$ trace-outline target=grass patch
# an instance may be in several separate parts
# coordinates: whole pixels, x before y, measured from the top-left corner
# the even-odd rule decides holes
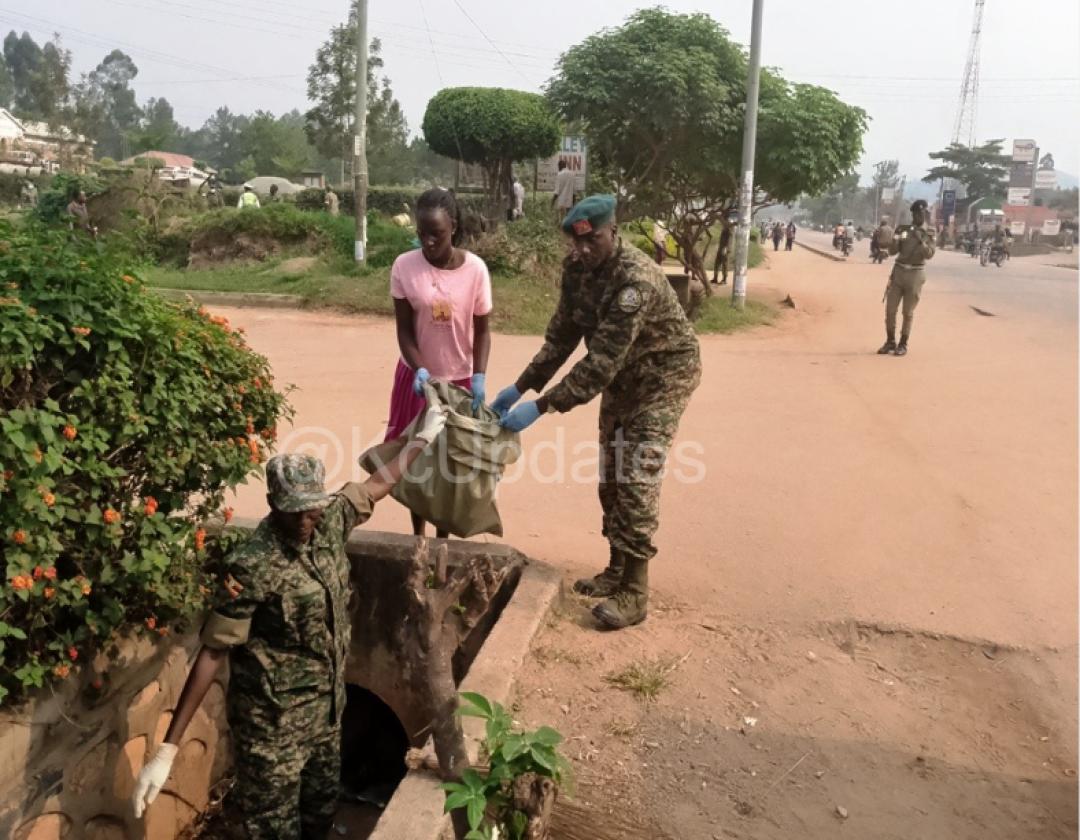
[[[670,676],[679,664],[678,660],[668,657],[646,659],[632,663],[623,669],[605,676],[604,680],[615,687],[633,694],[640,699],[646,701],[655,700],[664,689],[670,685]]]
[[[576,666],[584,665],[585,661],[583,657],[571,651],[563,650],[550,646],[542,646],[534,649],[533,654],[538,663],[544,665],[551,664],[564,663]]]
[[[725,334],[754,326],[771,324],[777,315],[777,309],[769,304],[754,300],[746,300],[744,310],[738,310],[733,306],[729,294],[715,294],[702,304],[699,316],[695,323],[696,331],[701,334],[714,333]]]
[[[615,718],[605,724],[604,731],[608,736],[618,738],[629,739],[636,731],[636,727],[633,723],[617,718]]]

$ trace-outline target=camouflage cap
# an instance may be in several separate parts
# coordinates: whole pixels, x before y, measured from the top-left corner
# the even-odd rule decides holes
[[[290,513],[325,508],[332,499],[325,489],[325,469],[323,463],[315,456],[298,454],[281,454],[270,459],[266,467],[267,486],[272,506],[279,511]]]

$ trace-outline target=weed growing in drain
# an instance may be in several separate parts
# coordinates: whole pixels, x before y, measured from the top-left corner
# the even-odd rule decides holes
[[[441,787],[448,793],[444,807],[446,812],[464,808],[470,830],[464,840],[492,840],[496,837],[520,840],[524,837],[529,817],[515,808],[513,794],[516,781],[527,775],[550,778],[558,787],[569,783],[570,764],[556,749],[563,739],[561,734],[546,725],[534,731],[523,731],[515,725],[510,713],[500,704],[476,693],[464,692],[459,695],[463,703],[456,714],[483,718],[487,724],[482,749],[489,765],[486,772],[479,768],[469,768],[464,771],[460,782],[446,782]]]
[[[605,675],[604,680],[609,684],[633,694],[640,699],[646,701],[655,700],[663,690],[669,686],[671,673],[678,667],[679,661],[670,657],[661,657],[654,659],[647,659],[632,663],[621,670]]]

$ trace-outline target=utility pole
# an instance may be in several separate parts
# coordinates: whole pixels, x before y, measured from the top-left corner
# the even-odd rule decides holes
[[[763,0],[753,0],[750,54],[747,81],[747,94],[742,155],[742,176],[739,200],[739,216],[735,255],[735,266],[732,297],[733,306],[740,311],[745,305],[750,231],[754,192],[754,169],[759,88]]]
[[[366,221],[368,175],[366,144],[367,88],[368,63],[367,0],[356,0],[357,22],[357,35],[356,44],[357,58],[356,81],[356,101],[353,172],[354,190],[355,224],[354,258],[357,264],[363,265],[366,259],[367,226]]]

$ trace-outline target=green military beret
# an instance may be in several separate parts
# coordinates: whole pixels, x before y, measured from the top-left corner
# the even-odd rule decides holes
[[[565,233],[571,233],[579,236],[589,234],[595,229],[612,221],[614,217],[616,205],[616,198],[612,195],[593,195],[583,199],[570,210],[562,222],[562,228]]]

